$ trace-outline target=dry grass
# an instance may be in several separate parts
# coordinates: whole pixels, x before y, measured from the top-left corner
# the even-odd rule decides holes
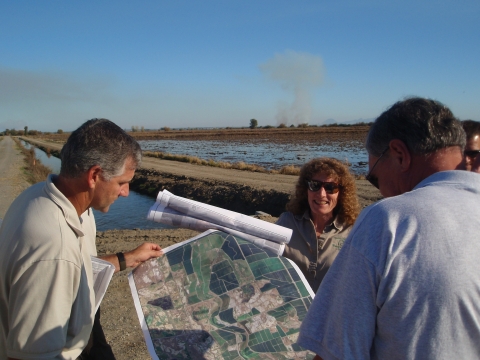
[[[297,175],[297,177],[300,173],[300,167],[293,165],[286,165],[288,166],[283,166],[279,171],[280,174],[291,175]]]
[[[36,158],[34,149],[33,145],[30,149],[26,149],[17,138],[13,138],[17,145],[20,149],[24,155],[24,159],[26,166],[23,168],[27,175],[27,179],[30,183],[34,184],[45,180],[52,171],[52,169],[42,164],[41,161]]]
[[[198,140],[199,138],[212,140],[213,139],[243,139],[247,140],[256,139],[268,139],[275,138],[279,139],[302,138],[311,137],[309,138],[326,137],[358,138],[363,140],[370,126],[362,125],[360,126],[317,127],[298,127],[294,128],[286,127],[282,127],[278,128],[274,127],[250,129],[246,128],[214,129],[172,129],[168,131],[158,131],[128,132],[138,140],[170,139]],[[60,138],[56,133],[53,137]]]
[[[369,125],[362,124],[347,126],[337,126],[319,127],[313,126],[292,128],[285,126],[252,129],[246,128],[227,128],[205,129],[171,129],[163,126],[162,130],[151,130],[127,132],[137,140],[149,140],[172,139],[187,140],[240,139],[248,140],[257,139],[268,139],[291,140],[291,138],[299,138],[303,139],[308,138],[314,139],[327,138],[357,139],[363,141],[369,129]],[[62,134],[40,134],[30,136],[34,138],[49,140],[56,143],[64,143],[71,133],[65,132]]]
[[[195,156],[183,155],[177,155],[163,152],[153,151],[144,151],[141,153],[145,156],[153,157],[166,160],[170,160],[189,163],[191,164],[208,166],[221,168],[228,169],[234,169],[248,171],[267,173],[272,172],[260,166],[253,164],[248,164],[242,161],[241,162],[231,163],[227,162],[217,161],[211,159],[207,160],[199,158]]]

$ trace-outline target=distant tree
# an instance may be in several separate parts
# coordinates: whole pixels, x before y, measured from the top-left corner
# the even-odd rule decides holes
[[[57,132],[57,134],[63,134],[63,130],[62,129],[58,129]]]
[[[141,126],[141,132],[144,132],[145,130],[144,126]]]
[[[27,136],[28,134],[28,126],[25,126],[24,129],[24,135]]]
[[[29,130],[28,133],[28,135],[38,135],[39,133],[39,131],[35,130]]]
[[[285,123],[282,123],[278,125],[278,128],[286,128],[287,127]]]
[[[269,129],[274,127],[270,125],[269,125],[267,125],[262,128]]]
[[[132,132],[138,132],[139,131],[139,127],[137,126],[132,126]]]
[[[298,124],[298,128],[307,128],[308,127],[308,123],[300,123],[302,124]]]
[[[257,128],[258,124],[258,121],[255,119],[251,119],[250,122],[250,128],[253,129]]]
[[[171,128],[167,126],[166,126],[162,128],[161,129],[161,130],[166,131],[166,132],[171,130]]]
[[[295,126],[296,125],[292,124],[291,123],[290,128],[294,128]]]

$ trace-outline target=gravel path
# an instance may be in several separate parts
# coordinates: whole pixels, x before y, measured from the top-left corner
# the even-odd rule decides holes
[[[8,208],[15,198],[25,189],[29,186],[29,185],[22,170],[23,164],[23,156],[10,136],[3,136],[0,141],[0,218],[2,220]]]

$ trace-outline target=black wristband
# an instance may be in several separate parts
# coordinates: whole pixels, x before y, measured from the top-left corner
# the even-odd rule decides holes
[[[126,269],[126,261],[123,253],[121,252],[117,253],[116,253],[120,266],[120,271],[122,271]]]

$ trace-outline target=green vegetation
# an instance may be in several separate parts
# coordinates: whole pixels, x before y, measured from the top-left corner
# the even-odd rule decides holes
[[[258,124],[258,121],[255,119],[251,119],[250,122],[250,129],[254,129],[257,128]]]

